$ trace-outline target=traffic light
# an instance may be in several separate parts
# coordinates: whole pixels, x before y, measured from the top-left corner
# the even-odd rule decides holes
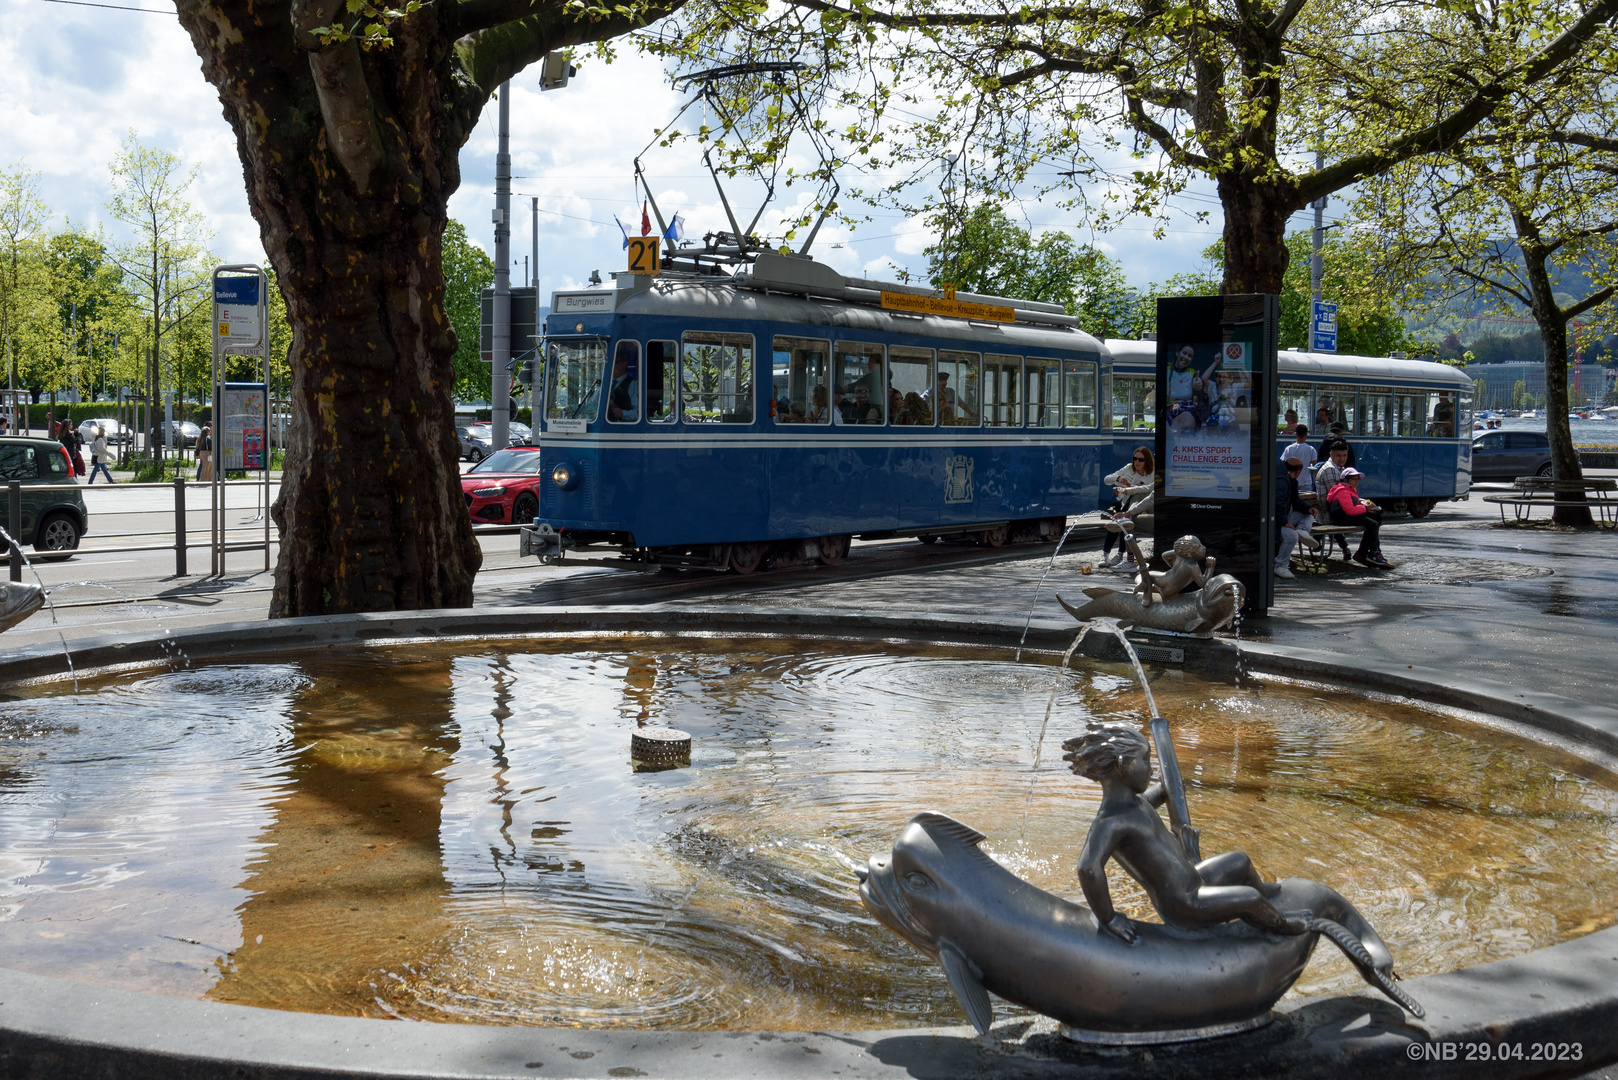
[[[532,386],[535,382],[536,370],[535,360],[527,360],[519,369],[517,373],[517,382],[525,386]]]
[[[577,74],[576,69],[569,61],[568,54],[560,52],[546,53],[541,62],[540,90],[545,91],[567,87],[570,78]]]

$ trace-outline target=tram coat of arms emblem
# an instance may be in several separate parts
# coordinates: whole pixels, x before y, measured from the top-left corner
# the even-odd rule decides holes
[[[971,503],[974,499],[973,481],[974,459],[966,455],[954,455],[946,461],[945,504]]]

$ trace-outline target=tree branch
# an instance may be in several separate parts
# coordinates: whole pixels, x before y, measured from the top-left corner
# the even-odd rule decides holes
[[[328,147],[360,195],[370,194],[374,180],[383,172],[386,163],[382,135],[377,124],[377,111],[363,71],[358,40],[350,40],[309,52],[309,63],[326,132]]]
[[[535,3],[530,0],[463,0],[461,8],[484,5],[478,9],[491,18],[497,6],[526,8],[535,13],[510,21],[502,22],[461,35],[454,48],[471,85],[464,86],[458,108],[463,112],[470,107],[469,127],[495,88],[551,51],[619,36],[673,13],[684,5],[685,0],[656,0],[630,13],[594,18],[557,3]]]
[[[1273,38],[1279,38],[1285,35],[1291,24],[1301,12],[1308,0],[1286,0],[1285,4],[1265,28],[1265,32]]]
[[[1301,206],[1381,171],[1408,158],[1449,148],[1490,115],[1510,93],[1542,80],[1573,56],[1602,24],[1618,16],[1618,0],[1598,0],[1589,11],[1525,65],[1515,66],[1496,76],[1463,105],[1447,117],[1389,142],[1385,146],[1352,156],[1300,178],[1297,191]]]
[[[1618,292],[1618,285],[1609,285],[1565,309],[1563,313],[1566,319],[1570,321],[1589,310],[1605,302]]]
[[[822,0],[785,0],[791,6],[824,14],[834,14],[856,23],[867,22],[898,29],[924,29],[928,27],[1021,27],[1057,21],[1080,20],[1098,23],[1116,21],[1116,13],[1106,9],[1087,6],[1025,7],[1013,12],[956,12],[911,16],[897,16],[871,10],[860,10],[842,7]]]

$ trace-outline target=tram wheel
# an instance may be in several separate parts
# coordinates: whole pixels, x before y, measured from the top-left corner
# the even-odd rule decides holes
[[[729,561],[731,569],[741,575],[751,574],[759,568],[766,552],[766,545],[762,543],[739,543],[731,546]]]
[[[833,565],[840,561],[849,551],[851,544],[851,537],[845,536],[828,536],[817,539],[819,551],[818,558],[819,562],[824,565]]]
[[[1005,526],[999,526],[984,530],[980,535],[980,542],[985,546],[993,548],[1002,547],[1007,542],[1009,529]]]
[[[1410,516],[1415,519],[1425,518],[1435,506],[1438,500],[1434,498],[1418,498],[1407,501],[1407,510]]]

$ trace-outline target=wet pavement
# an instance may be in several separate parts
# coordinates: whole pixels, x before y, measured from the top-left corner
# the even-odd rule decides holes
[[[1599,704],[1618,700],[1618,666],[1609,659],[1618,631],[1618,533],[1611,529],[1578,532],[1500,524],[1498,513],[1475,497],[1469,502],[1440,504],[1425,521],[1393,520],[1384,528],[1384,549],[1398,569],[1378,572],[1333,558],[1327,574],[1278,582],[1277,602],[1266,618],[1246,620],[1242,637],[1310,649],[1340,650],[1361,658],[1454,670],[1555,691]],[[1013,616],[1027,615],[1040,577],[1051,569],[1034,614],[1041,619],[1068,620],[1054,594],[1075,600],[1085,587],[1125,587],[1125,577],[1100,568],[1100,531],[1080,527],[1051,566],[1049,545],[1002,548],[896,541],[858,544],[840,565],[761,573],[746,577],[702,571],[661,572],[604,555],[579,556],[553,568],[515,558],[516,536],[510,536],[511,558],[491,551],[476,586],[477,607],[565,604],[753,605]],[[251,574],[228,579],[118,583],[125,592],[141,600],[140,608],[98,601],[118,598],[96,587],[61,593],[57,627],[45,611],[5,634],[9,645],[126,631],[147,623],[154,629],[264,619],[269,597],[269,574]]]

